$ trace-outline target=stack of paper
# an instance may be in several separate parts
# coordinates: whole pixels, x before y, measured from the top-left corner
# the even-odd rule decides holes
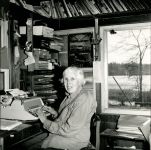
[[[117,131],[129,133],[138,134],[142,135],[142,133],[139,128],[144,126],[149,123],[150,123],[150,118],[148,117],[143,116],[127,115],[121,115],[118,121],[117,129],[118,127]]]
[[[0,130],[11,130],[18,126],[22,124],[22,122],[21,121],[11,120],[4,119],[0,119]]]

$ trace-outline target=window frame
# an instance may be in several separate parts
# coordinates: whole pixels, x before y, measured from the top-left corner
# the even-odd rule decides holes
[[[108,80],[107,82],[108,74],[108,67],[107,44],[107,32],[110,30],[123,30],[135,28],[136,29],[145,26],[150,26],[151,29],[151,22],[145,22],[147,23],[142,23],[126,24],[122,25],[104,26],[100,26],[100,36],[102,39],[101,43],[100,44],[100,56],[101,60],[100,63],[100,67],[102,71],[101,78],[101,109],[103,113],[107,113],[122,114],[129,114],[138,115],[151,116],[151,110],[143,109],[132,109],[124,108],[126,109],[116,108],[109,108],[108,105]]]

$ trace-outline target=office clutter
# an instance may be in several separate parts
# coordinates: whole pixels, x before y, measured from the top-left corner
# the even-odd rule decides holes
[[[54,86],[55,82],[54,84],[54,71],[52,70],[36,70],[33,72],[32,79],[33,89],[36,95],[40,97],[44,100],[52,99],[51,100],[57,99],[57,91]]]
[[[12,102],[11,106],[3,107],[2,105],[0,106],[1,112],[0,118],[7,119],[11,119],[23,121],[28,121],[37,120],[37,117],[34,116],[28,112],[24,109],[24,106],[21,100],[20,99],[16,99]]]
[[[4,107],[11,105],[11,104],[15,98],[19,98],[19,99],[23,98],[27,98],[28,97],[27,93],[21,90],[17,89],[9,89],[9,90],[1,92],[0,95],[0,104]]]
[[[35,63],[35,59],[33,55],[32,48],[32,43],[30,42],[26,42],[26,44],[24,45],[26,45],[25,49],[25,53],[27,57],[24,61],[25,66]]]
[[[3,100],[2,98],[0,107],[1,113],[0,118],[3,119],[9,119],[13,120],[26,121],[31,120],[29,121],[35,120],[39,119],[33,115],[28,111],[27,106],[27,101],[31,101],[30,105],[35,108],[36,107],[38,106],[41,107],[37,104],[39,104],[39,98],[28,97],[28,93],[18,89],[9,89],[3,97],[5,97],[5,100]],[[7,123],[6,121],[3,123]],[[15,126],[15,121],[14,124]],[[11,97],[11,101],[10,99]],[[11,125],[10,127],[12,127]]]
[[[115,124],[111,123],[113,114],[109,115],[110,114],[102,114],[100,115],[104,118],[101,118],[100,131],[102,132],[99,134],[101,139],[100,138],[101,144],[100,142],[101,148],[99,149],[124,149],[128,150],[133,149],[145,150],[149,150],[148,147],[149,143],[145,137],[145,135],[149,138],[150,130],[150,121],[149,117],[133,115],[119,115],[117,118]],[[138,131],[138,127],[141,127],[143,132],[140,131],[139,133]],[[142,124],[146,124],[147,122],[147,125],[143,125],[142,127]],[[136,132],[137,130],[138,134]],[[146,132],[143,131],[148,131]],[[144,134],[145,133],[146,133],[148,134]],[[102,128],[103,126],[103,130]],[[134,129],[134,133],[133,131]],[[104,140],[104,144],[103,142]]]
[[[119,132],[128,133],[132,134],[143,135],[146,141],[149,141],[150,126],[151,120],[149,117],[142,116],[130,115],[120,115],[120,117],[118,121],[117,127],[117,131]]]
[[[63,38],[59,36],[55,35],[55,33],[54,29],[46,26],[40,25],[34,25],[33,28],[33,34],[29,35],[33,38],[32,53],[35,60],[35,63],[34,63],[28,67],[28,72],[30,67],[30,74],[25,70],[23,70],[25,75],[25,78],[21,77],[26,85],[25,88],[29,91],[40,97],[44,100],[51,102],[49,103],[54,103],[55,99],[57,99],[57,90],[55,86],[54,87],[55,81],[54,83],[56,65],[58,68],[59,66],[59,52],[62,51],[64,45],[63,42]],[[20,26],[20,34],[22,35],[22,39],[25,35],[27,30],[25,26]],[[30,62],[26,62],[27,65]]]
[[[52,38],[54,33],[54,29],[52,28],[50,28],[46,26],[33,26],[33,35],[46,37],[51,38]],[[26,34],[26,27],[24,26],[20,26],[20,32],[21,36],[22,34]]]
[[[140,129],[139,131],[138,127],[143,126],[149,123],[150,123],[150,119],[151,118],[142,116],[128,115],[120,115],[120,119],[119,117],[117,128],[118,128],[117,131],[126,132],[132,133],[141,134]]]

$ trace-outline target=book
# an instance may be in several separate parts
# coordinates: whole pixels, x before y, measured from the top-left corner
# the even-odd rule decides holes
[[[45,10],[47,14],[51,17],[51,10],[50,12],[51,8],[50,1],[41,1],[40,4],[41,7]]]
[[[67,5],[73,17],[77,16],[76,15],[76,14],[71,4],[70,3],[69,1]]]
[[[111,0],[112,2],[119,12],[125,11],[123,7],[118,3],[118,0]]]
[[[21,6],[25,8],[26,8],[26,2],[23,0],[20,0],[16,1],[20,4],[18,5]]]
[[[80,9],[77,4],[77,1],[75,1],[74,4],[75,7],[79,15],[79,16],[83,16],[84,15],[82,11]]]
[[[95,0],[96,3],[99,9],[102,13],[108,13],[108,10],[104,8],[102,2],[98,0]]]
[[[94,11],[96,13],[94,14],[99,14],[100,13],[99,9],[95,6],[95,1],[93,0],[89,0],[87,1],[91,4],[90,5]]]
[[[145,9],[145,6],[139,1],[141,0],[136,0],[137,5],[138,3],[139,9]]]
[[[51,89],[54,85],[49,83],[48,85],[34,85],[34,90],[37,91],[48,89]]]
[[[13,120],[4,119],[0,119],[0,130],[11,130],[18,126],[22,124],[22,122],[21,121]]]
[[[73,6],[75,5],[71,3],[72,8],[73,8],[76,15],[77,16],[79,16],[79,14],[75,6]]]
[[[140,6],[138,2],[137,1],[129,0],[130,2],[129,3],[133,6],[134,10],[138,10],[143,8],[140,8]]]
[[[78,6],[78,7],[82,13],[84,17],[86,15],[88,14],[86,13],[90,11],[86,11],[84,7],[83,8],[83,4],[82,6],[79,0],[77,4]]]
[[[58,2],[58,6],[60,9],[60,11],[62,18],[67,18],[67,15],[63,6],[61,2],[59,0]]]
[[[84,1],[83,1],[86,7],[88,8],[92,15],[93,14],[99,14],[100,12],[99,11],[93,4],[90,0],[86,0]]]
[[[59,6],[59,5],[56,1],[55,3],[55,7],[57,14],[58,18],[63,18],[63,14],[62,16]]]
[[[112,4],[110,0],[106,0],[105,2],[106,4],[112,12],[116,12],[116,10]]]
[[[132,10],[137,10],[138,8],[139,7],[135,4],[134,4],[133,0],[131,1],[132,0],[128,0],[127,2],[131,7]]]
[[[112,13],[112,11],[108,5],[107,4],[105,0],[102,0],[101,4],[102,3],[104,9],[107,10],[108,13]]]
[[[52,18],[57,19],[58,18],[55,6],[54,0],[49,1],[51,2],[52,8]]]
[[[99,6],[96,2],[97,1],[93,0],[94,5],[98,10],[101,15],[102,11]]]
[[[90,14],[94,14],[93,10],[90,6],[86,0],[84,1],[82,1],[82,2],[87,9],[90,13]]]
[[[62,0],[63,4],[64,7],[67,13],[68,17],[72,17],[72,15],[69,9],[65,0]]]
[[[124,11],[128,11],[127,7],[125,5],[122,1],[123,0],[117,0],[117,1],[119,4],[124,10]]]
[[[143,1],[145,0],[140,0],[140,2],[145,8],[146,9],[150,9],[150,6],[148,5],[149,3],[147,2],[151,2],[147,0]]]
[[[145,126],[149,123],[150,124],[151,119],[148,117],[141,116],[129,115],[121,115],[118,121],[117,127],[117,131],[129,133],[139,134],[143,134],[142,133],[139,128],[141,128]]]
[[[122,3],[123,1],[123,3],[126,7],[128,11],[133,11],[133,7],[130,3],[129,5],[129,2],[124,0],[120,0]]]
[[[115,0],[109,0],[110,3],[113,8],[114,8],[115,12],[119,12],[124,10],[122,9],[121,8],[121,7],[117,5],[118,3],[117,4]],[[120,9],[120,10],[119,11],[119,9]]]
[[[90,15],[91,14],[88,9],[84,4],[83,1],[79,1],[79,4],[83,10],[85,14],[86,15]]]
[[[50,17],[49,14],[46,13],[46,11],[44,11],[44,8],[43,10],[41,6],[33,6],[34,12],[45,17],[49,18]]]

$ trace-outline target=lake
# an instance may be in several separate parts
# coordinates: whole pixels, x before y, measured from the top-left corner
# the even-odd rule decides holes
[[[137,88],[136,84],[137,86],[136,82],[136,78],[139,76],[134,76],[130,77],[126,76],[114,76],[114,77],[120,86],[123,90],[126,89],[133,89],[133,90],[137,89],[136,86]],[[143,75],[143,79],[142,83],[143,81],[143,85],[142,87],[143,91],[147,91],[151,90],[151,75]],[[113,78],[113,76],[110,76],[108,77],[109,89],[119,89],[119,87]]]

